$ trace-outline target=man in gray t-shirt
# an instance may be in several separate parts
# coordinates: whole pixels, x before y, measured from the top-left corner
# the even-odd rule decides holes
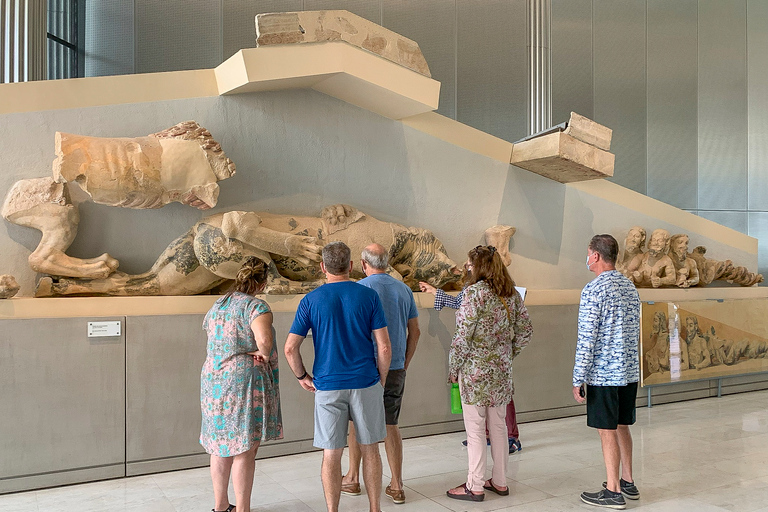
[[[404,503],[405,499],[402,478],[402,439],[397,425],[403,396],[406,371],[415,352],[420,334],[418,323],[418,313],[412,291],[407,285],[387,274],[389,254],[385,248],[378,244],[371,244],[364,249],[362,255],[362,267],[367,276],[358,283],[370,288],[378,293],[386,318],[392,349],[392,358],[384,392],[384,402],[387,434],[385,440],[385,447],[391,472],[391,481],[384,492],[397,504]],[[342,479],[342,493],[350,495],[361,495],[359,480],[360,451],[352,427],[349,431],[349,471]]]

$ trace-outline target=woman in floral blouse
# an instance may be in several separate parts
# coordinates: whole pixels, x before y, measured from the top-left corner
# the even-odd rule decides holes
[[[466,483],[446,492],[450,498],[481,502],[484,498],[484,489],[503,495],[509,495],[505,477],[508,457],[507,430],[505,420],[506,408],[514,392],[512,376],[512,361],[530,341],[532,329],[527,310],[521,297],[514,287],[514,283],[495,248],[491,246],[479,246],[469,252],[465,266],[468,272],[468,285],[464,290],[463,301],[456,318],[457,325],[449,356],[449,379],[460,384],[464,420],[467,437],[469,471]],[[486,425],[488,429],[494,466],[491,479],[486,481],[484,477],[486,465]]]

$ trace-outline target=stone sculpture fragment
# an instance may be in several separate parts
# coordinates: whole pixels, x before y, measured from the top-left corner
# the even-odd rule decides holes
[[[11,298],[17,294],[20,288],[14,277],[11,275],[5,274],[0,276],[0,299],[6,299]]]
[[[331,41],[343,41],[366,50],[426,76],[431,77],[428,65],[417,43],[394,32],[345,10],[322,10],[318,11],[307,11],[260,14],[256,16],[256,46],[304,43],[319,43]]]
[[[731,260],[722,261],[705,258],[706,247],[698,246],[688,253],[690,237],[686,234],[677,234],[671,237],[668,231],[660,229],[654,231],[648,244],[648,251],[644,253],[645,229],[639,226],[634,226],[629,231],[625,240],[624,249],[617,261],[616,268],[634,282],[639,287],[656,287],[675,286],[683,288],[708,285],[717,279],[745,286],[752,286],[763,281],[763,275],[749,271],[746,267],[735,266]]]
[[[349,245],[353,254],[359,254],[364,247],[376,241],[389,249],[389,273],[401,279],[413,289],[418,290],[418,281],[426,281],[434,286],[448,289],[460,280],[461,274],[455,263],[449,258],[442,243],[428,230],[380,221],[348,205],[337,204],[324,208],[319,217],[307,217],[238,211],[216,214],[201,220],[189,231],[171,243],[149,271],[138,276],[117,272],[104,279],[71,279],[63,277],[44,277],[38,284],[36,296],[89,295],[191,295],[204,293],[234,278],[244,259],[249,256],[256,256],[269,264],[269,276],[265,292],[271,294],[307,293],[325,282],[319,266],[322,246],[332,241],[342,241]],[[365,277],[356,257],[351,277],[360,278]]]
[[[104,138],[56,133],[55,142],[57,156],[53,164],[53,177],[26,179],[16,182],[6,196],[1,214],[9,222],[42,231],[42,239],[29,258],[30,267],[37,272],[60,276],[90,279],[105,278],[118,268],[119,262],[106,253],[95,258],[83,259],[70,257],[65,253],[76,237],[79,220],[78,203],[73,201],[70,187],[75,186],[85,191],[89,199],[100,204],[133,208],[158,208],[170,202],[179,202],[204,210],[215,206],[219,191],[217,181],[232,176],[236,168],[207,130],[194,121],[187,121],[146,137],[128,138]]]

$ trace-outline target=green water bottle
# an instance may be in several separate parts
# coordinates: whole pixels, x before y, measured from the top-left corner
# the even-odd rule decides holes
[[[451,414],[462,414],[462,407],[460,391],[458,383],[452,383],[451,388]]]

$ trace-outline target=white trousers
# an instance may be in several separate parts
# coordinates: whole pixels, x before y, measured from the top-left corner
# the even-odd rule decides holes
[[[506,415],[506,406],[496,407],[484,407],[462,404],[464,421],[467,438],[468,460],[468,469],[467,486],[473,492],[484,492],[485,472],[487,459],[486,438],[485,432],[487,427],[491,444],[491,455],[493,460],[492,479],[494,486],[502,488],[506,487],[506,473],[509,454],[508,435],[505,419]]]

